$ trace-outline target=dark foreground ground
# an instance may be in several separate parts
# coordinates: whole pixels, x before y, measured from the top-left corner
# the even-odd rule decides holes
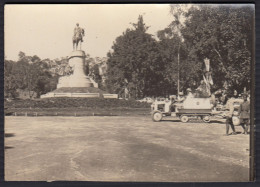
[[[240,134],[232,136],[223,136],[226,125],[218,121],[209,124],[201,123],[181,123],[175,119],[159,122],[152,122],[149,116],[123,117],[53,117],[15,117],[11,116],[5,118],[5,180],[12,181],[46,181],[63,180],[96,181],[164,181],[173,182],[220,181],[248,181],[249,171],[249,136]],[[236,127],[238,131],[242,131],[241,127]]]

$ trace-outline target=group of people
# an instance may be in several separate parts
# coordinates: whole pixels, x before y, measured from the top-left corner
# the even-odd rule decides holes
[[[180,92],[178,100],[181,101],[186,99],[187,98],[207,98],[211,96],[211,95],[207,88],[206,82],[203,80],[201,80],[199,87],[196,89],[194,93],[193,94],[191,88],[189,88],[185,91],[187,91],[187,95],[185,97],[182,92]]]
[[[194,93],[192,92],[191,88],[188,88],[186,91],[186,92],[187,93],[185,97],[184,94],[181,92],[180,92],[178,97],[178,101],[182,101],[186,99],[187,98],[206,98],[210,97],[210,93],[209,95],[208,92],[206,90],[205,85],[206,85],[204,81],[202,79],[201,84],[197,89],[196,89]]]
[[[238,110],[237,112],[239,117],[240,123],[243,129],[243,134],[248,134],[248,132],[250,125],[250,101],[248,100],[248,96],[247,94],[243,94],[243,102],[239,104]],[[234,102],[235,98],[234,96],[229,98],[228,102],[227,100],[226,109],[228,112],[227,111],[226,122],[226,131],[225,135],[227,136],[230,135],[229,132],[229,127],[231,127],[232,131],[231,135],[235,135],[237,134],[233,123],[232,117],[234,116],[234,112],[235,108],[234,107]]]
[[[243,130],[243,134],[247,134],[249,133],[250,119],[250,101],[249,95],[245,93],[241,95],[238,94],[236,90],[232,96],[226,95],[225,94],[225,98],[221,98],[221,102],[223,100],[222,104],[226,104],[225,109],[227,111],[226,116],[226,131],[225,136],[232,135],[236,135],[237,133],[234,126],[232,118],[235,116],[234,112],[237,108],[236,117],[238,117],[240,121],[240,125],[242,126]],[[188,98],[194,98],[199,97],[198,92],[192,93],[192,89],[188,88],[185,96],[181,93],[177,100],[177,101],[181,102]],[[234,102],[237,102],[239,106],[235,109]],[[230,135],[229,132],[230,126],[232,130],[232,132]],[[200,92],[203,92],[203,89],[201,89]],[[239,102],[236,101],[240,100],[239,101]]]

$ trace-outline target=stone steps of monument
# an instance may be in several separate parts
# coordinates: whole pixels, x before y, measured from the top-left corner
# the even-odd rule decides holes
[[[92,87],[61,87],[63,88],[59,88],[51,92],[58,93],[95,93],[105,94],[109,93],[98,88]]]

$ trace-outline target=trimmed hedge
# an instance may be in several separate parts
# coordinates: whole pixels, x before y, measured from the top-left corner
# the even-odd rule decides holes
[[[10,108],[84,108],[88,107],[95,108],[150,108],[151,104],[146,103],[142,103],[132,99],[128,100],[113,99],[95,98],[69,98],[63,97],[65,98],[49,98],[33,100],[28,99],[26,100],[16,100],[8,102],[5,102],[5,107]]]

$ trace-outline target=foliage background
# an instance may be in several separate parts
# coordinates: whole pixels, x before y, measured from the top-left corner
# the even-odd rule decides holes
[[[209,5],[196,5],[188,6],[175,4],[170,6],[170,12],[172,15],[172,23],[165,29],[158,31],[157,36],[146,33],[149,28],[145,23],[145,17],[139,16],[137,22],[129,26],[123,34],[117,37],[106,59],[87,57],[86,61],[90,68],[86,68],[86,73],[92,75],[95,81],[99,83],[100,88],[109,92],[118,94],[122,97],[128,97],[137,99],[147,97],[169,96],[177,93],[178,72],[180,72],[180,90],[185,92],[188,87],[194,89],[198,87],[205,69],[204,60],[206,58],[210,59],[211,70],[214,83],[211,91],[226,90],[229,92],[236,90],[240,93],[245,89],[250,90],[251,75],[250,64],[254,58],[252,55],[253,48],[254,16],[254,11],[251,6]],[[4,69],[5,73],[5,82],[4,89],[5,97],[18,97],[21,90],[27,92],[30,98],[36,97],[56,89],[59,76],[69,75],[71,71],[66,58],[52,60],[48,59],[41,59],[37,56],[28,56],[20,51],[18,61],[16,62],[5,59]],[[101,64],[106,66],[105,71],[100,73]],[[178,64],[178,55],[180,64]]]

